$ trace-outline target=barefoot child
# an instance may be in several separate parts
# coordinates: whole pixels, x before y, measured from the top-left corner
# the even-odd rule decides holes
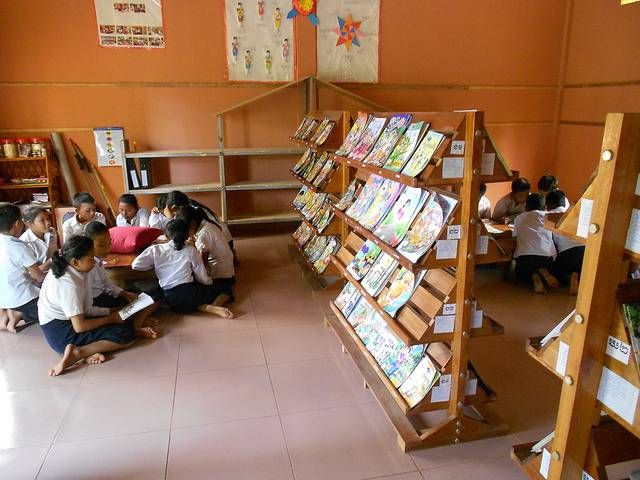
[[[202,256],[204,263],[216,289],[220,294],[214,303],[216,305],[223,305],[234,300],[232,288],[235,282],[234,258],[233,253],[221,229],[211,222],[202,210],[187,206],[180,209],[177,218],[184,220],[190,228],[189,235],[195,238],[195,247]]]
[[[523,178],[518,178],[511,183],[511,193],[504,196],[497,202],[492,215],[492,220],[498,223],[502,223],[509,224],[513,222],[516,217],[525,211],[525,204],[531,188],[529,182]]]
[[[34,253],[42,271],[47,272],[50,266],[53,253],[58,249],[58,243],[55,230],[52,225],[51,216],[48,210],[42,207],[35,206],[27,209],[23,214],[23,220],[27,228],[19,238],[24,242],[30,246]]]
[[[27,325],[38,322],[38,314],[37,303],[40,289],[35,284],[43,281],[44,275],[40,269],[35,254],[29,246],[17,238],[23,228],[20,209],[16,206],[4,202],[0,206],[0,260],[0,309],[17,311],[21,313],[24,320]],[[6,315],[0,315],[0,330],[6,329],[12,333],[16,332],[15,326],[19,318],[12,313],[5,311]]]
[[[546,289],[542,279],[546,282],[549,287],[555,288],[559,286],[558,280],[549,272],[552,266],[552,261],[556,251],[550,231],[544,228],[544,220],[546,212],[544,210],[544,198],[541,194],[535,193],[529,195],[526,201],[526,212],[517,216],[514,222],[514,235],[518,241],[514,255],[516,262],[516,278],[528,282],[533,282],[535,293],[546,293]]]
[[[150,226],[149,217],[149,213],[147,209],[139,207],[137,199],[134,194],[123,194],[119,199],[118,210],[119,208],[119,213],[116,219],[116,226],[133,226],[148,227]]]
[[[220,293],[213,286],[202,259],[196,248],[186,243],[189,237],[189,227],[183,220],[173,219],[167,225],[167,235],[169,242],[150,246],[145,250],[133,261],[132,266],[133,270],[149,270],[154,268],[166,300],[173,311],[180,313],[189,313],[197,310],[220,316],[224,318],[233,318],[233,314],[229,309],[213,304]]]
[[[82,235],[87,224],[94,220],[106,224],[105,218],[103,214],[96,211],[96,203],[94,198],[87,192],[78,192],[73,199],[73,204],[76,214],[64,222],[62,228],[62,239],[63,243],[72,236],[77,235]]]

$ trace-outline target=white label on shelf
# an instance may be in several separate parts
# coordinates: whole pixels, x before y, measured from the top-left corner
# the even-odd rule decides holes
[[[134,189],[138,189],[140,187],[136,171],[132,170],[130,170],[130,175]]]
[[[483,319],[483,310],[473,310],[472,315],[471,328],[480,328],[482,327]]]
[[[455,315],[456,311],[456,304],[454,303],[452,304],[444,304],[443,307],[443,314],[446,315]]]
[[[640,175],[639,173],[637,180],[635,191],[635,195],[640,195]]]
[[[561,340],[559,343],[558,355],[555,367],[557,373],[563,376],[565,375],[566,371],[569,353],[569,345]]]
[[[631,218],[628,230],[626,239],[625,248],[634,252],[640,253],[640,210],[633,208]]]
[[[476,250],[476,255],[485,255],[488,253],[488,249],[489,237],[488,235],[480,235],[477,237]]]
[[[441,333],[450,333],[454,331],[455,319],[455,315],[443,315],[439,316],[435,317],[434,333],[438,334]]]
[[[494,169],[496,154],[494,153],[482,153],[481,170],[481,175],[485,175],[490,176],[494,175]]]
[[[447,227],[447,239],[450,240],[457,240],[461,238],[461,225],[451,225]]]
[[[477,378],[472,378],[467,381],[465,387],[465,395],[475,395],[477,391],[477,386],[478,382]]]
[[[619,361],[627,365],[629,362],[631,347],[630,345],[617,338],[610,335],[608,338],[606,350],[606,354]]]
[[[581,480],[595,480],[594,478],[585,471],[582,472]]]
[[[597,395],[597,399],[631,425],[633,425],[640,390],[629,382],[606,367],[603,367],[600,383]]]
[[[457,255],[458,240],[438,240],[436,246],[436,260],[449,259],[455,259]]]
[[[550,453],[547,449],[543,449],[541,463],[539,473],[547,480],[550,466],[551,457]]]
[[[593,206],[593,200],[583,198],[581,201],[581,206],[580,210],[576,235],[585,238],[588,236],[589,228]]]
[[[459,141],[452,141],[451,144],[451,154],[454,155],[463,155],[465,150],[465,141],[457,140]]]
[[[142,169],[140,173],[141,173],[141,180],[142,186],[147,187],[149,186],[147,170],[143,169]]]
[[[464,173],[464,157],[445,157],[442,161],[442,178],[462,178]]]
[[[431,402],[434,403],[440,402],[444,402],[448,401],[450,397],[451,385],[451,374],[447,374],[440,377],[439,385],[433,387],[431,391]]]

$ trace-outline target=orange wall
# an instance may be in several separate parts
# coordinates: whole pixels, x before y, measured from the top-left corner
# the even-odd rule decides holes
[[[90,127],[120,124],[142,149],[215,147],[215,112],[268,90],[268,85],[225,83],[225,50],[223,42],[222,0],[189,0],[188,4],[175,0],[163,0],[167,48],[155,51],[98,48],[92,1],[62,0],[23,0],[19,2],[1,2],[0,37],[3,65],[12,65],[0,71],[0,128],[3,136],[17,135],[20,129],[60,130],[78,142],[92,160],[95,156]],[[401,10],[397,1],[381,0],[380,85],[347,85],[350,90],[395,110],[443,110],[477,108],[486,111],[485,120],[510,165],[532,181],[553,167],[552,138],[564,14],[566,0],[538,0],[534,2],[451,0],[447,2],[403,1]],[[234,113],[225,126],[229,146],[287,145],[286,138],[300,116],[300,104],[293,94],[283,94],[260,103],[251,110]],[[172,181],[214,181],[217,177],[217,161],[175,160],[159,167],[162,177],[170,174]],[[254,158],[247,162],[239,159],[227,175],[236,178],[287,178],[287,163]],[[305,18],[297,22],[298,70],[300,77],[315,73],[315,31]],[[230,210],[265,209],[277,204],[285,208],[292,191],[274,194],[233,195]],[[112,198],[123,190],[120,169],[104,168],[100,170]],[[362,108],[324,92],[322,108]],[[492,186],[489,195],[495,199],[508,186]],[[213,194],[200,197],[216,207],[218,197]]]
[[[570,24],[568,49],[557,146],[554,165],[554,170],[561,179],[561,186],[573,198],[578,197],[598,160],[603,134],[603,123],[608,112],[640,112],[640,2],[622,6],[618,0],[574,0]]]

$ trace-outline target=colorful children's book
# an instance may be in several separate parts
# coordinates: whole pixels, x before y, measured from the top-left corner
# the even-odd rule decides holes
[[[386,358],[380,366],[385,372],[388,377],[396,388],[400,386],[412,372],[419,363],[423,356],[425,349],[425,345],[403,346],[393,356],[393,354]]]
[[[360,193],[354,203],[347,209],[346,214],[358,222],[360,219],[368,209],[385,181],[385,179],[376,175],[370,175],[365,185],[361,190]]]
[[[315,216],[322,205],[325,201],[327,197],[327,193],[322,193],[318,194],[314,192],[313,196],[301,211],[302,215],[309,220],[310,220]]]
[[[322,134],[325,128],[330,121],[328,118],[324,118],[320,123],[313,134],[309,139],[309,142],[314,143],[315,143],[320,134]]]
[[[347,156],[355,146],[358,141],[365,130],[370,119],[370,115],[365,112],[359,112],[356,120],[350,130],[342,145],[335,153],[337,156]]]
[[[425,207],[418,215],[403,241],[398,246],[397,251],[415,264],[432,246],[438,237],[443,227],[445,221],[442,208],[438,202],[436,196],[432,196],[427,202]]]
[[[421,122],[412,123],[401,137],[385,163],[383,168],[398,172],[402,170],[415,150],[422,138],[424,132],[428,127],[429,124],[425,124],[425,122],[419,121]]]
[[[359,223],[365,228],[372,231],[389,211],[404,189],[405,185],[386,178],[379,190],[365,213],[359,219]]]
[[[403,169],[402,174],[414,177],[420,174],[426,167],[431,160],[434,154],[445,136],[442,134],[435,131],[431,130],[425,136]]]
[[[357,280],[361,280],[369,271],[381,252],[381,249],[371,241],[367,240],[358,252],[352,261],[347,267],[347,271]]]
[[[306,200],[308,200],[308,191],[310,191],[310,189],[305,185],[303,185],[294,199],[292,203],[295,207],[299,209],[303,207],[306,203]]]
[[[372,313],[366,322],[361,323],[355,327],[355,331],[365,346],[368,346],[371,342],[375,342],[380,335],[380,333],[386,325],[382,319],[376,311],[372,308]],[[364,298],[363,301],[367,302]]]
[[[375,340],[368,343],[367,348],[378,364],[382,364],[389,356],[397,354],[397,351],[404,345],[402,341],[397,338],[389,329],[387,325],[385,325],[378,331],[379,335]]]
[[[302,248],[311,238],[313,234],[313,232],[309,226],[305,223],[302,224],[303,229],[297,241],[299,246]]]
[[[402,267],[395,276],[388,290],[381,295],[378,299],[378,303],[390,316],[395,317],[399,309],[408,302],[424,277],[426,270],[423,270],[414,275],[411,271]]]
[[[323,185],[329,182],[332,176],[335,171],[335,167],[336,165],[334,161],[329,158],[328,157],[325,163],[322,168],[313,182],[313,185],[319,188]]]
[[[381,222],[374,231],[374,234],[383,241],[394,247],[402,241],[415,217],[426,202],[431,193],[420,188],[406,187]]]
[[[361,185],[356,178],[354,179],[349,186],[346,191],[340,199],[335,206],[338,210],[344,211],[348,207],[350,206],[359,189]]]
[[[362,280],[361,285],[370,295],[374,297],[378,296],[386,284],[389,278],[398,265],[398,262],[389,255],[383,252],[378,257],[376,261],[369,271]]]
[[[330,236],[328,239],[327,244],[325,248],[315,261],[313,265],[317,272],[317,273],[322,274],[326,269],[331,261],[331,255],[333,255],[339,250],[341,246],[339,240],[334,236]]]
[[[329,160],[327,151],[323,153],[316,161],[313,166],[305,176],[304,178],[309,182],[313,182],[323,168],[326,162],[333,162]]]
[[[294,138],[300,138],[307,128],[312,119],[311,117],[304,117],[303,120],[297,128],[295,134],[294,133]]]
[[[300,138],[303,140],[308,140],[313,134],[316,130],[320,122],[316,119],[310,119],[307,128],[303,133]]]
[[[407,402],[410,408],[415,407],[429,392],[440,376],[439,372],[429,357],[425,355],[417,366],[405,381],[401,385],[399,389],[400,393]]]
[[[300,171],[304,170],[309,161],[313,158],[314,154],[314,153],[311,149],[307,149],[296,164],[293,166],[292,171],[298,175]]]
[[[326,201],[321,209],[318,213],[314,218],[313,223],[317,230],[321,233],[330,223],[334,216],[333,210],[332,210],[328,201]]]
[[[355,328],[361,325],[369,323],[371,318],[375,312],[373,308],[366,300],[364,297],[360,297],[360,298],[356,303],[352,311],[347,318],[347,320],[351,326]]]
[[[305,247],[304,251],[308,258],[311,263],[313,263],[319,259],[325,250],[329,240],[329,237],[325,236],[317,236]]]
[[[409,114],[399,114],[391,117],[383,131],[368,155],[364,158],[363,162],[375,166],[382,166],[396,145],[399,139],[405,131],[411,120],[412,116]]]
[[[636,360],[636,361],[640,367],[640,303],[629,303],[627,304],[623,304],[623,309],[625,321],[628,330]]]
[[[363,133],[355,147],[351,151],[347,157],[357,160],[361,160],[365,158],[376,142],[387,122],[387,118],[383,117],[374,117],[368,124],[366,129]]]
[[[442,209],[443,213],[444,222],[448,221],[455,208],[459,202],[456,198],[436,192],[435,197],[438,203]]]
[[[336,123],[335,122],[330,120],[327,124],[323,129],[322,131],[314,141],[315,145],[322,145],[327,139],[335,127]]]
[[[335,306],[342,312],[346,319],[349,317],[359,299],[360,299],[361,295],[355,286],[349,282],[347,282],[340,293],[334,301]]]

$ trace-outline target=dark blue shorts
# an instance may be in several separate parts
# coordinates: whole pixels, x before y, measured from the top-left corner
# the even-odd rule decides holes
[[[125,345],[131,343],[135,337],[131,316],[124,324],[111,324],[102,326],[86,332],[78,333],[74,330],[71,320],[53,320],[41,326],[43,332],[47,341],[53,350],[61,354],[63,353],[66,346],[70,344],[77,346],[84,346],[102,340]]]
[[[171,309],[178,313],[189,313],[197,311],[198,307],[206,304],[210,304],[222,293],[220,284],[206,285],[194,282],[179,285],[170,289],[163,290],[164,297]]]
[[[38,307],[37,305],[38,301],[37,297],[21,306],[10,309],[22,313],[23,319],[26,325],[29,325],[38,322]]]

